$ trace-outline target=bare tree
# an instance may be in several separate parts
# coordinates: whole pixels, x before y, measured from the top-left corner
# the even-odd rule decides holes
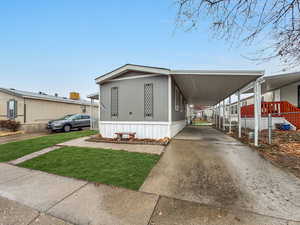
[[[279,58],[288,65],[295,66],[299,65],[300,59],[300,9],[299,0],[177,0],[178,10],[178,22],[189,30],[197,28],[202,20],[208,21],[216,36],[234,42],[238,41],[249,44],[254,44],[258,39],[260,43],[263,37],[267,41],[268,45],[258,51],[259,55],[256,59],[263,60],[269,60],[275,58]]]

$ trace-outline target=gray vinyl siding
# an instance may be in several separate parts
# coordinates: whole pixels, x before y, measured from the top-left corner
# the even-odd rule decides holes
[[[172,84],[172,121],[176,121],[185,120],[186,111],[186,107],[185,105],[182,112],[181,113],[179,108],[179,111],[176,111],[175,108],[175,87],[176,85],[173,79]],[[180,92],[180,89],[179,90]]]
[[[152,77],[142,78],[114,81],[102,84],[100,89],[101,101],[105,108],[101,108],[101,121],[159,121],[168,122],[168,76],[154,76]],[[144,85],[148,83],[153,83],[153,118],[145,118],[144,113]],[[111,117],[111,108],[110,104],[111,102],[111,88],[118,87],[118,117]]]
[[[298,87],[300,84],[300,82],[297,82],[280,88],[280,100],[283,101],[287,101],[292,104],[296,106],[298,106]]]

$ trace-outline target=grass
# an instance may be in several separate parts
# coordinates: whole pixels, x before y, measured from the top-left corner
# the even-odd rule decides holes
[[[44,171],[59,175],[81,179],[93,182],[98,182],[118,186],[135,190],[138,190],[153,167],[159,159],[159,155],[155,155],[114,150],[106,149],[97,149],[77,147],[64,147],[46,154],[22,163],[18,166]]]
[[[204,126],[212,124],[211,123],[207,121],[199,120],[198,121],[194,121],[193,120],[192,125],[197,126]]]
[[[96,133],[96,131],[88,130],[83,130],[85,131],[80,131],[64,133],[51,134],[46,136],[19,141],[4,144],[0,145],[0,162],[3,162],[13,160],[19,158],[23,156],[40,150],[69,140],[85,136],[88,136]]]

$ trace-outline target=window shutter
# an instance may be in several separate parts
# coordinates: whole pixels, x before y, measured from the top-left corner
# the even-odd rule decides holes
[[[111,90],[111,117],[118,117],[118,87],[112,87]]]
[[[13,117],[14,119],[17,118],[17,112],[18,108],[17,103],[19,103],[15,100],[13,100],[14,102],[14,108]]]
[[[10,112],[9,105],[10,101],[7,101],[7,118],[11,119],[10,118]]]
[[[144,85],[144,116],[147,117],[153,117],[153,84],[151,83],[149,83]]]

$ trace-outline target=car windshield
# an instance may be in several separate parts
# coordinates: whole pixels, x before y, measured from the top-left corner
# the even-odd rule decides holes
[[[72,114],[71,115],[67,115],[59,119],[60,120],[67,120],[71,118],[71,117],[75,115]]]
[[[71,116],[67,119],[73,120],[77,120],[81,118],[81,115],[75,114]]]

